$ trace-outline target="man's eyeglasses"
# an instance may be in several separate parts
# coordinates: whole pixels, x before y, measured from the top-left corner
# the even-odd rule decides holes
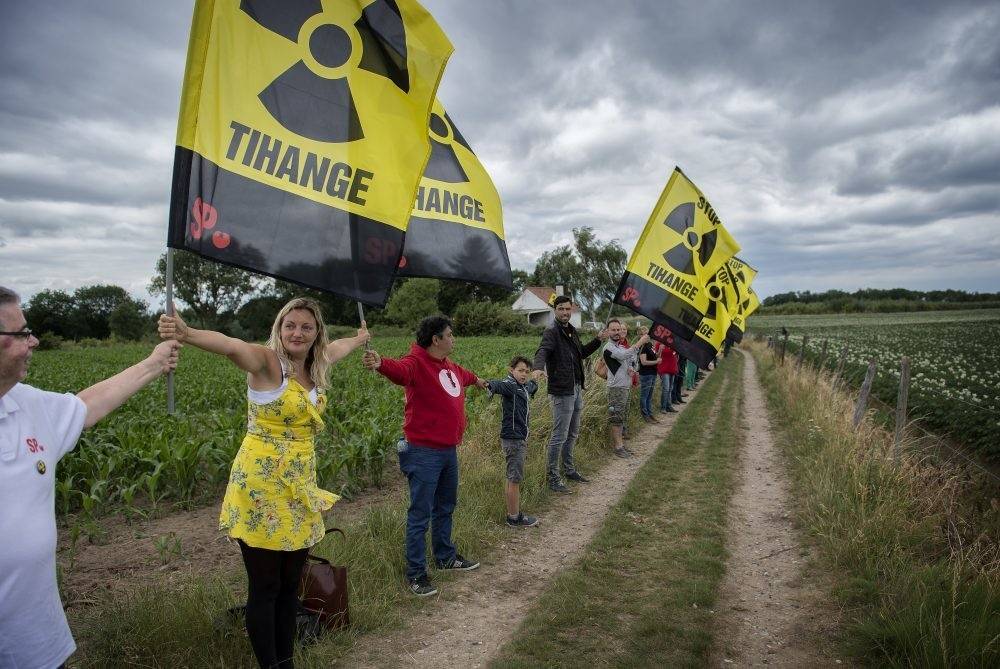
[[[13,332],[8,332],[0,331],[0,335],[5,335],[15,337],[22,337],[27,338],[33,336],[33,332],[30,328],[26,328],[19,331]]]

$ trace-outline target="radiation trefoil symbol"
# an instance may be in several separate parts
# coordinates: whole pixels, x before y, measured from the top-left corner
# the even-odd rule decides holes
[[[694,219],[695,215],[695,203],[683,203],[674,208],[664,221],[664,225],[670,230],[675,233],[678,239],[677,243],[662,255],[668,265],[675,270],[690,275],[699,276],[698,270],[708,264],[717,243],[717,230],[712,230],[700,235],[695,229]]]
[[[289,131],[313,140],[332,143],[344,143],[364,138],[364,131],[357,113],[350,80],[359,69],[387,78],[405,94],[410,90],[404,24],[395,0],[377,0],[366,6],[360,15],[345,11],[355,3],[331,3],[325,11],[320,0],[241,0],[240,9],[262,27],[297,44],[301,55],[300,59],[262,90],[257,97],[273,118]]]
[[[705,316],[709,319],[717,319],[718,311],[721,306],[723,313],[728,313],[728,301],[724,289],[717,280],[718,274],[715,274],[706,285],[706,290],[709,301],[708,308]]]
[[[431,154],[424,172],[424,177],[449,183],[468,183],[469,179],[458,158],[453,147],[454,142],[460,144],[471,153],[474,153],[447,113],[440,115],[435,112],[430,115],[429,130],[429,135],[431,142]]]

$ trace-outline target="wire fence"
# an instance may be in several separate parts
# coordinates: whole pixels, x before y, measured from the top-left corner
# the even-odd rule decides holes
[[[903,431],[916,431],[922,434],[919,438],[932,443],[922,445],[918,440],[910,439],[906,440],[907,446],[920,447],[926,452],[931,451],[951,463],[962,461],[1000,484],[1000,476],[963,451],[962,447],[947,440],[945,436],[934,433],[919,424],[920,416],[910,417],[909,414],[903,426]],[[800,349],[787,338],[768,337],[768,345],[773,355],[780,360],[784,356],[788,364],[787,353],[798,353]],[[836,377],[839,353],[833,350],[823,362],[822,368],[815,364],[807,354],[801,364],[825,373],[829,373]],[[839,380],[855,388],[861,384],[867,373],[867,369],[847,368],[842,370]],[[870,405],[874,405],[892,417],[896,414],[898,408],[871,394],[865,401]],[[1000,414],[989,407],[973,404],[953,395],[948,399],[956,399],[983,413],[996,417]],[[794,364],[798,365],[797,355]]]

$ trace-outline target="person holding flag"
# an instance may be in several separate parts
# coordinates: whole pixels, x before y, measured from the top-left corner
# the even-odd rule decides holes
[[[121,372],[74,394],[47,392],[22,383],[38,341],[25,320],[17,293],[0,285],[0,545],[4,546],[0,554],[0,667],[61,667],[76,649],[59,596],[55,556],[57,536],[54,508],[56,465],[75,447],[82,430],[93,426],[153,380],[177,366],[179,345],[174,342],[159,343],[148,357]]]
[[[298,587],[309,549],[326,535],[322,512],[330,509],[340,496],[317,487],[314,439],[324,427],[323,413],[327,402],[329,368],[371,339],[364,321],[356,336],[329,342],[319,304],[310,298],[296,298],[285,304],[273,321],[270,338],[265,345],[251,343],[213,331],[192,328],[178,315],[160,315],[158,328],[161,338],[188,344],[225,357],[247,374],[248,420],[247,433],[233,463],[220,514],[219,527],[239,543],[248,578],[246,627],[254,654],[261,667],[291,666],[298,604]]]
[[[448,359],[455,345],[451,321],[443,315],[425,317],[418,326],[410,352],[399,359],[385,358],[372,349],[365,352],[363,362],[366,368],[377,372],[393,383],[405,387],[404,437],[398,444],[399,467],[408,479],[410,496],[405,537],[406,576],[410,593],[422,597],[438,593],[427,575],[426,532],[431,526],[432,548],[438,569],[468,571],[479,568],[479,562],[461,556],[452,541],[452,515],[457,504],[459,469],[457,447],[462,441],[466,426],[465,405],[465,388],[474,385],[481,389],[488,389],[488,382]]]
[[[607,368],[607,384],[610,431],[613,451],[616,456],[623,458],[630,458],[630,453],[624,446],[624,426],[627,419],[628,399],[632,383],[632,367],[637,359],[639,350],[649,341],[649,336],[643,327],[638,328],[640,336],[634,345],[630,347],[623,344],[625,328],[618,318],[611,318],[606,325],[609,335],[609,340],[603,349],[602,356]]]

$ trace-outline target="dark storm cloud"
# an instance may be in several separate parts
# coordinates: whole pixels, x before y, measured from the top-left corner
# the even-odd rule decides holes
[[[1000,8],[993,2],[722,2],[473,1],[424,0],[457,48],[439,89],[442,102],[493,176],[502,195],[509,252],[514,265],[529,270],[542,252],[571,240],[571,228],[585,225],[631,249],[673,166],[680,165],[708,196],[744,249],[743,257],[760,270],[760,293],[891,284],[973,289],[1000,280],[1000,180]],[[0,233],[3,270],[27,279],[53,246],[69,260],[52,270],[53,286],[88,281],[116,267],[106,280],[142,287],[161,248],[191,4],[120,2],[82,3],[65,1],[0,5]],[[125,250],[82,242],[87,234],[130,234]]]

